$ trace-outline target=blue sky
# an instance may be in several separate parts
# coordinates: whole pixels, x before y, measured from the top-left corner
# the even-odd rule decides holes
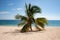
[[[42,9],[42,13],[41,14],[37,14],[36,13],[35,18],[40,17],[44,17],[48,19],[49,20],[60,20],[60,0],[0,0],[0,20],[7,20],[16,19],[13,17],[17,14],[25,15],[25,3],[29,4],[30,3],[33,5],[37,5],[38,6]]]

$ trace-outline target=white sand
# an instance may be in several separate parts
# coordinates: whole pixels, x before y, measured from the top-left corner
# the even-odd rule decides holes
[[[21,33],[19,32],[20,28],[21,27],[14,27],[10,26],[12,27],[8,26],[0,26],[0,40],[60,40],[60,27],[48,27],[44,28],[47,30],[43,31],[33,32]]]

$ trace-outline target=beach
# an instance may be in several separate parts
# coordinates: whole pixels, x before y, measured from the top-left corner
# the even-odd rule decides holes
[[[45,27],[45,30],[41,31],[34,32],[30,32],[22,33],[19,31],[21,28],[16,26],[0,26],[0,40],[60,40],[60,27],[56,27],[50,26],[52,27]]]

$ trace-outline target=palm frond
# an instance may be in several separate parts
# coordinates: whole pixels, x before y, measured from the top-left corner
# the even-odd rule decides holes
[[[17,19],[18,19],[22,20],[27,21],[27,17],[17,14],[15,17]]]
[[[39,22],[43,23],[48,24],[48,22],[46,18],[37,18],[36,20]]]
[[[28,18],[24,16],[22,16],[20,15],[21,20],[27,21]]]
[[[29,17],[30,16],[29,12],[30,8],[30,3],[28,6],[25,2],[25,7],[26,7],[25,11],[27,16]]]
[[[26,14],[28,11],[28,7],[26,3],[25,4],[25,10]]]
[[[16,19],[20,19],[20,15],[18,13],[15,17]]]
[[[32,6],[31,9],[32,13],[41,13],[41,8],[40,8],[37,6]]]
[[[36,21],[37,24],[43,28],[44,28],[44,25],[48,23],[47,22],[46,18],[37,18]]]
[[[24,22],[20,23],[19,22],[18,26],[23,25],[26,23]]]
[[[29,11],[31,8],[31,4],[29,4]]]
[[[27,10],[27,4],[25,2],[25,6]]]

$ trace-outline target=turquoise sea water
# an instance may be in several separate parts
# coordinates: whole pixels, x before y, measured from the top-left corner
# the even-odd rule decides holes
[[[0,26],[17,26],[19,22],[22,22],[19,20],[0,20]],[[46,26],[60,26],[60,20],[48,20],[48,25]]]

